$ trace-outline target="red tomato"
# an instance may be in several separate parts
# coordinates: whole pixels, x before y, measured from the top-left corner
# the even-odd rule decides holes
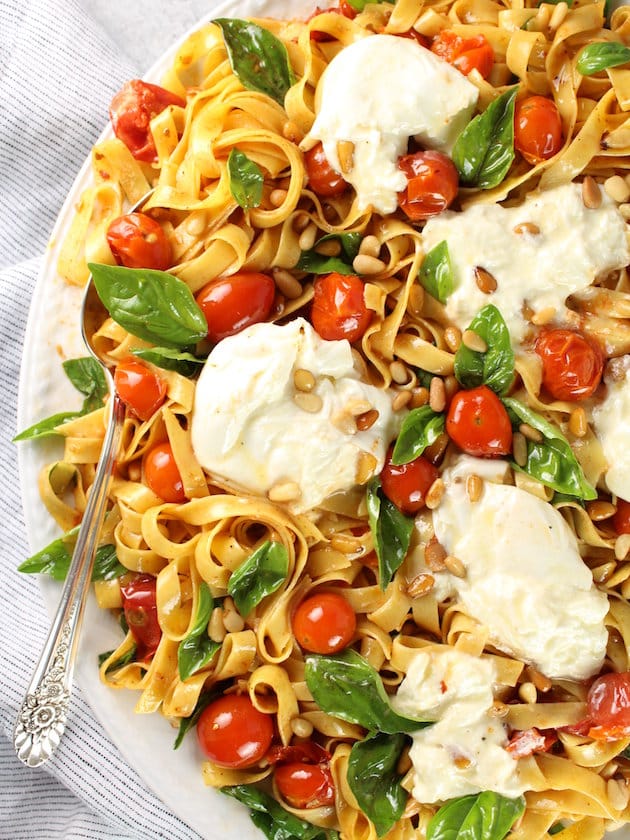
[[[578,401],[590,397],[599,385],[602,377],[603,367],[603,356],[598,346],[578,332],[565,329],[553,329],[542,332],[537,338],[534,349],[541,359],[543,368],[542,381],[547,391],[556,399],[571,401]]]
[[[224,338],[235,334],[254,324],[264,321],[272,310],[275,292],[275,283],[269,275],[251,272],[240,272],[228,277],[212,281],[197,294],[196,301],[202,310],[208,324],[208,339],[215,343]]]
[[[259,762],[270,747],[274,733],[272,717],[257,710],[247,695],[225,695],[210,703],[200,715],[197,725],[197,735],[200,746],[205,755],[215,764],[223,767],[239,769],[252,766]]]
[[[317,6],[314,12],[308,17],[306,22],[308,22],[318,15],[325,13],[332,13],[339,14],[349,19],[354,19],[358,13],[350,4],[347,0],[340,0],[339,6],[335,6],[323,9]],[[317,30],[312,30],[310,34],[311,39],[318,42],[325,42],[334,40],[333,36],[326,32],[321,32]]]
[[[159,223],[144,213],[135,212],[121,216],[111,222],[106,235],[109,246],[118,264],[131,268],[144,268],[165,271],[172,263],[172,252],[171,245],[163,229]]]
[[[335,795],[334,785],[330,769],[325,765],[296,762],[278,766],[275,771],[274,776],[278,790],[283,799],[295,808],[315,808],[333,803]]]
[[[621,673],[609,673],[597,678],[592,684],[587,697],[587,705],[589,720],[595,725],[588,731],[590,737],[606,740],[618,740],[630,736],[630,671]]]
[[[448,412],[446,422],[446,430],[449,436],[464,453],[480,457],[494,457],[510,453],[512,442],[512,429],[510,420],[504,405],[494,392],[488,386],[483,385],[469,390],[460,390],[453,396]]]
[[[143,465],[144,469],[144,479],[151,490],[166,502],[173,503],[180,503],[185,501],[186,497],[182,480],[170,444],[166,442],[153,447],[144,457]]]
[[[132,358],[128,358],[118,364],[115,371],[114,380],[116,391],[124,403],[142,420],[148,420],[164,401],[167,389],[166,383],[156,374],[140,361]]]
[[[286,746],[274,745],[269,750],[266,757],[270,764],[291,763],[300,762],[310,764],[328,763],[331,757],[330,753],[314,741],[306,741]]]
[[[423,220],[438,214],[451,205],[458,192],[458,172],[451,159],[442,153],[434,151],[421,151],[400,157],[397,164],[407,177],[407,188],[398,194],[399,206],[412,221]]]
[[[364,284],[357,275],[343,275],[334,273],[317,277],[314,283],[314,294],[311,312],[312,326],[324,340],[335,340],[346,339],[351,343],[361,339],[373,317],[364,302]]]
[[[494,63],[494,54],[491,46],[484,35],[479,35],[468,38],[463,38],[451,30],[442,30],[434,39],[431,46],[433,52],[457,68],[462,74],[467,75],[475,68],[485,80],[489,77]]]
[[[308,179],[308,185],[318,195],[327,197],[340,195],[345,191],[348,185],[341,174],[332,167],[325,155],[322,143],[320,142],[304,154],[304,162]]]
[[[626,534],[630,533],[630,502],[619,498],[617,500],[617,508],[612,520],[615,530],[617,534]]]
[[[127,584],[120,584],[125,619],[136,642],[137,648],[137,659],[142,661],[151,658],[156,650],[160,641],[162,633],[158,620],[156,598],[156,578],[148,574],[137,574]]]
[[[439,475],[437,468],[425,457],[421,456],[408,463],[397,466],[391,463],[392,447],[388,452],[384,467],[380,475],[381,484],[383,492],[392,503],[405,514],[413,515],[424,507],[426,494],[433,483]]]
[[[346,599],[335,593],[319,592],[304,599],[296,609],[292,619],[293,632],[298,643],[302,648],[314,653],[329,654],[338,652],[345,648],[353,638],[356,627],[356,617],[354,611]]]
[[[561,148],[563,143],[561,118],[554,101],[544,96],[534,95],[518,101],[515,108],[514,141],[515,147],[529,163],[535,164],[556,154]]]
[[[420,45],[425,48],[430,48],[430,40],[428,37],[421,34],[411,27],[410,29],[405,32],[401,33],[397,33],[398,37],[403,37],[409,39],[414,40]]]
[[[111,101],[109,113],[115,135],[127,146],[134,158],[149,163],[157,160],[157,153],[150,129],[150,120],[171,105],[185,107],[185,101],[178,96],[159,86],[136,79],[127,82]]]
[[[541,732],[537,728],[533,728],[515,732],[504,749],[511,754],[513,758],[518,759],[529,756],[535,753],[547,753],[558,740],[555,731],[551,730]]]

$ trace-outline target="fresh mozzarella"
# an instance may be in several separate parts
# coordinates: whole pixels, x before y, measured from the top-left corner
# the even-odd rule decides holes
[[[342,171],[337,148],[339,142],[348,141],[354,144],[354,159],[351,171],[343,174],[356,190],[360,210],[370,205],[383,214],[394,212],[397,205],[397,193],[406,187],[406,177],[397,165],[398,158],[407,151],[408,139],[413,135],[423,146],[448,151],[473,114],[479,92],[459,71],[412,40],[390,35],[375,35],[358,40],[341,50],[324,71],[317,89],[316,119],[305,143],[321,139],[328,162],[338,171]]]
[[[626,500],[630,500],[630,428],[628,422],[630,415],[630,357],[627,357],[625,377],[619,381],[607,380],[607,395],[603,403],[593,410],[593,422],[595,431],[609,465],[605,479],[610,492]]]

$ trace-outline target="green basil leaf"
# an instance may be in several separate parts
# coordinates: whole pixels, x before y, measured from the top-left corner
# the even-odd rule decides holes
[[[21,563],[18,567],[18,571],[29,574],[41,573],[50,575],[54,580],[64,581],[70,565],[78,528],[76,527],[59,538],[55,539],[47,546]],[[127,573],[129,569],[119,564],[114,544],[106,544],[98,548],[95,557],[91,581],[115,579]]]
[[[443,240],[435,246],[426,254],[419,270],[418,279],[427,292],[439,301],[444,304],[454,288],[454,279],[447,241]]]
[[[205,359],[197,357],[191,353],[164,347],[155,347],[132,350],[133,354],[146,361],[162,369],[174,371],[184,376],[189,377],[193,376],[201,366],[205,363]]]
[[[259,166],[238,149],[234,148],[230,153],[227,164],[230,183],[230,192],[241,208],[248,209],[258,207],[262,201],[264,179],[263,174]]]
[[[456,353],[454,363],[454,371],[457,379],[464,388],[472,388],[485,384],[498,394],[504,394],[509,390],[514,378],[514,364],[515,358],[508,329],[500,312],[494,305],[488,304],[481,309],[468,327],[486,342],[488,349],[484,352],[478,352],[470,349],[462,343]]]
[[[127,664],[134,661],[137,649],[137,646],[134,642],[125,653],[108,666],[105,673],[109,674]],[[98,664],[100,668],[105,661],[111,656],[114,651],[112,650],[105,652],[98,655]]]
[[[348,762],[347,781],[361,809],[374,825],[378,836],[383,836],[401,817],[406,805],[408,794],[400,784],[402,777],[396,770],[398,761],[406,741],[405,734],[390,734],[380,733],[372,737],[355,743],[351,750]]]
[[[250,21],[235,19],[220,18],[213,21],[222,31],[232,69],[244,87],[268,95],[283,107],[286,94],[295,80],[285,45],[269,31]]]
[[[262,829],[267,837],[277,840],[337,840],[338,832],[328,829],[324,829],[302,820],[284,809],[273,797],[261,790],[251,785],[237,785],[221,788],[221,792],[238,800],[249,808],[252,819],[258,827]]]
[[[64,412],[55,414],[36,423],[17,434],[12,440],[15,442],[26,440],[33,440],[59,434],[56,430],[56,427],[61,425],[67,421],[81,416],[81,412]]]
[[[353,260],[357,256],[362,239],[361,234],[352,232],[341,234],[328,234],[318,240],[313,249],[302,252],[299,260],[296,266],[296,270],[314,274],[327,274],[333,272],[345,275],[356,274],[352,266]],[[337,258],[320,254],[315,250],[321,243],[333,240],[338,240],[341,246],[341,252]]]
[[[227,589],[229,594],[233,599],[240,614],[245,617],[267,596],[276,591],[286,579],[288,573],[289,563],[288,556],[285,546],[278,542],[266,541],[245,560],[230,576]]]
[[[548,835],[553,836],[560,833],[565,830],[565,824],[559,822],[552,825],[548,830]]]
[[[379,0],[348,0],[349,3],[356,11],[360,12],[364,10],[366,6],[370,3],[379,2]],[[384,2],[391,3],[393,4],[396,0],[381,0]],[[327,9],[323,11],[328,11]]]
[[[173,745],[173,749],[178,749],[181,745],[185,736],[197,723],[201,714],[210,703],[222,695],[222,688],[215,686],[212,690],[202,693],[199,697],[192,713],[189,717],[180,719],[178,733]]]
[[[442,433],[445,427],[445,415],[432,410],[428,404],[410,411],[404,419],[400,432],[396,441],[392,455],[392,464],[397,465],[405,464],[422,455],[427,446],[431,445]]]
[[[165,272],[146,269],[133,269],[120,266],[88,264],[99,296],[112,319],[134,336],[158,345],[163,344],[169,347],[187,348],[206,337],[208,329],[206,319],[187,285],[172,274]]]
[[[390,734],[414,732],[426,726],[431,722],[412,719],[396,713],[391,705],[380,677],[375,669],[361,656],[352,649],[348,649],[334,656],[312,655],[306,656],[305,677],[307,686],[315,701],[324,712],[361,726],[371,732],[382,732]]]
[[[209,587],[205,582],[201,582],[199,589],[199,597],[194,625],[187,635],[180,643],[178,647],[178,665],[179,677],[182,682],[209,663],[220,648],[221,644],[210,639],[207,634],[208,623],[215,605]]]
[[[408,550],[414,523],[414,519],[405,515],[384,495],[379,478],[375,476],[367,485],[367,504],[369,524],[374,540],[374,545],[378,560],[379,574],[379,581],[381,589],[385,589],[404,560]]]
[[[460,183],[465,186],[487,189],[497,186],[503,181],[514,159],[514,105],[518,88],[514,87],[506,91],[493,101],[483,113],[475,117],[466,127],[458,138],[453,149],[452,158],[460,175]]]
[[[113,580],[126,574],[130,571],[119,562],[114,544],[105,544],[97,549],[95,556],[92,574],[92,581],[107,580]]]
[[[630,48],[620,43],[616,42],[600,42],[588,44],[580,51],[576,64],[576,68],[581,75],[589,76],[611,67],[619,66],[630,62]]]
[[[427,829],[427,840],[503,840],[516,820],[521,816],[525,809],[525,800],[522,796],[512,800],[490,790],[477,794],[471,795],[452,800],[440,808],[431,820]]]
[[[86,396],[81,413],[85,414],[102,407],[104,399],[108,396],[109,391],[103,368],[93,357],[82,357],[84,358],[71,359],[63,362],[63,369],[75,388]]]
[[[580,465],[567,440],[558,429],[538,414],[514,398],[503,398],[514,429],[517,430],[521,423],[527,423],[543,435],[543,440],[540,444],[527,439],[527,462],[522,468],[512,460],[513,468],[530,475],[545,485],[560,493],[586,500],[597,499],[597,492],[586,479]]]

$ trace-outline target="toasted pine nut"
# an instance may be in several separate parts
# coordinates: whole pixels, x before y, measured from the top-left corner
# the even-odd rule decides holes
[[[366,413],[372,408],[372,404],[367,399],[353,399],[348,401],[345,407],[346,412],[355,418]]]
[[[588,423],[586,413],[583,407],[580,406],[573,410],[569,418],[569,429],[573,435],[580,438],[585,436],[588,430]]]
[[[466,568],[460,559],[452,555],[447,555],[444,559],[444,563],[446,568],[450,573],[459,578],[466,578]]]
[[[566,17],[568,12],[568,4],[563,0],[556,4],[549,20],[549,28],[553,33],[562,24]]]
[[[485,294],[490,294],[497,290],[497,282],[493,275],[482,267],[476,266],[474,269],[474,274],[476,283],[480,291],[481,291]]]
[[[426,387],[420,386],[422,387],[414,388],[411,392],[411,408],[417,408],[427,404],[429,401],[429,391]]]
[[[293,378],[294,385],[297,390],[308,393],[314,390],[316,383],[315,377],[311,371],[299,368],[294,371]]]
[[[295,482],[289,481],[274,485],[268,492],[268,497],[271,501],[280,502],[292,501],[299,498],[301,494],[300,486]]]
[[[426,545],[424,557],[426,566],[432,571],[443,571],[445,568],[445,560],[447,553],[443,546],[438,541],[435,537],[432,537]]]
[[[375,457],[370,453],[364,451],[360,451],[358,459],[356,475],[355,479],[357,484],[362,485],[368,482],[374,475],[378,463]]]
[[[331,419],[332,424],[341,432],[348,435],[354,435],[357,431],[356,418],[346,411],[342,410],[333,415]]]
[[[526,673],[529,679],[534,685],[538,691],[545,693],[552,688],[552,681],[534,667],[530,665],[526,669]]]
[[[621,534],[616,538],[614,552],[615,550],[615,558],[619,561],[625,560],[630,550],[630,534]]]
[[[515,432],[513,436],[512,447],[512,451],[515,462],[518,466],[523,467],[527,462],[528,453],[527,450],[527,442],[525,436],[520,432]]]
[[[279,292],[285,296],[288,300],[294,300],[301,296],[303,290],[301,284],[288,270],[279,268],[274,268],[272,272],[275,284]]]
[[[315,247],[316,253],[326,256],[337,257],[341,252],[341,245],[338,239],[331,239],[318,243]]]
[[[469,499],[471,503],[477,502],[480,498],[483,491],[483,480],[478,474],[471,474],[467,477],[466,484],[466,488]]]
[[[430,573],[421,573],[414,578],[407,586],[406,590],[408,595],[412,598],[420,597],[428,593],[433,587],[436,579]]]
[[[537,693],[536,686],[531,682],[524,682],[519,686],[518,693],[523,702],[530,704],[536,703],[537,699]]]
[[[462,333],[462,343],[469,349],[475,352],[484,353],[488,350],[488,346],[485,340],[475,332],[473,330],[467,329]]]
[[[311,221],[308,215],[304,213],[300,213],[295,215],[292,222],[293,229],[298,233],[303,231],[311,222]]]
[[[490,708],[488,712],[491,716],[501,718],[506,717],[510,709],[509,705],[498,700],[495,700]]]
[[[287,191],[283,189],[276,188],[270,192],[269,197],[270,204],[274,207],[278,207],[282,205],[286,200],[287,196]]]
[[[317,228],[315,224],[310,222],[300,235],[298,242],[299,247],[302,251],[306,251],[312,249],[315,243],[317,232]]]
[[[385,268],[385,264],[381,259],[364,254],[359,253],[353,261],[352,265],[355,272],[360,275],[374,275],[382,272]]]
[[[429,404],[432,410],[439,413],[444,410],[446,403],[446,394],[443,380],[439,376],[435,376],[431,379],[429,391]]]
[[[282,131],[283,137],[291,142],[298,144],[302,141],[303,135],[298,126],[293,121],[288,121],[283,124]]]
[[[595,180],[591,176],[587,175],[582,182],[582,200],[585,206],[589,209],[596,209],[601,206],[602,198],[601,192],[599,187]]]
[[[141,481],[142,469],[141,464],[139,461],[135,461],[128,464],[127,474],[129,481]]]
[[[529,440],[538,443],[542,442],[545,439],[542,433],[527,423],[521,423],[519,426],[519,430],[522,435]]]
[[[540,6],[537,13],[534,17],[534,23],[529,28],[533,31],[542,31],[548,26],[551,15],[551,10],[546,4]]]
[[[208,634],[212,641],[221,642],[225,639],[226,631],[223,621],[223,611],[222,607],[215,607],[212,612],[208,626]]]
[[[366,235],[361,241],[359,249],[359,253],[367,256],[378,257],[380,252],[380,242],[376,236],[372,235]]]
[[[420,284],[414,284],[411,288],[409,296],[408,306],[411,312],[417,316],[421,315],[423,310],[425,297],[425,290]]]
[[[398,391],[392,401],[392,408],[395,412],[400,411],[408,405],[412,399],[412,395],[411,391],[407,390]]]
[[[428,509],[432,510],[438,507],[445,492],[445,485],[444,480],[438,477],[438,478],[434,480],[426,494],[425,499],[425,504]]]
[[[379,411],[375,409],[371,409],[356,417],[356,426],[358,431],[365,431],[373,426],[379,416]]]
[[[471,759],[464,755],[457,755],[453,760],[453,764],[460,770],[465,770],[470,767],[472,763]]]
[[[612,778],[607,781],[606,789],[608,798],[612,807],[616,810],[622,811],[627,807],[630,796],[630,791],[626,781]]]
[[[342,140],[337,143],[337,155],[339,160],[339,164],[342,174],[347,174],[354,168],[354,151],[355,147],[353,141]]]
[[[448,349],[452,352],[456,352],[460,345],[462,340],[462,333],[456,326],[448,326],[444,332],[444,340]]]
[[[242,631],[245,625],[243,617],[237,612],[233,599],[230,597],[226,597],[223,602],[223,621],[225,629],[229,633],[234,633]]]
[[[554,306],[549,306],[533,313],[530,319],[531,323],[538,326],[542,326],[548,324],[555,318],[557,311]]]
[[[513,230],[516,234],[520,235],[527,234],[532,235],[536,235],[540,233],[540,228],[535,223],[529,222],[523,222],[516,225]]]
[[[452,398],[459,389],[459,384],[456,377],[451,374],[444,377],[444,383],[446,398],[448,404]]]
[[[615,201],[619,204],[627,202],[630,197],[630,187],[623,177],[616,175],[608,178],[604,183],[604,188],[607,194]]]
[[[450,439],[447,433],[443,432],[438,436],[436,440],[425,449],[424,456],[431,461],[435,463],[441,458],[449,445]]]
[[[293,402],[301,409],[309,413],[317,413],[322,409],[323,403],[321,398],[318,394],[299,391],[293,395]]]
[[[401,360],[393,360],[389,366],[390,373],[394,382],[399,385],[403,385],[409,382],[410,378],[410,372]]]
[[[295,736],[299,738],[308,738],[312,735],[314,727],[312,723],[303,717],[293,717],[290,723],[291,729]]]
[[[614,515],[616,511],[616,507],[611,503],[600,500],[586,502],[586,510],[591,520],[597,522],[608,519]]]

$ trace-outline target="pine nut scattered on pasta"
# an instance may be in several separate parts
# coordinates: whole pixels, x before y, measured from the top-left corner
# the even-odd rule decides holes
[[[269,200],[272,206],[277,208],[281,206],[285,202],[287,198],[287,191],[283,189],[276,188],[270,192],[269,196]]]
[[[583,407],[579,406],[572,411],[568,421],[569,429],[573,435],[580,438],[585,436],[588,430],[588,422],[586,413]]]
[[[313,222],[309,222],[300,235],[298,242],[299,247],[304,252],[313,248],[317,235],[317,227]]]
[[[359,247],[359,254],[375,257],[378,257],[380,252],[380,240],[374,235],[367,235],[362,240]]]
[[[603,186],[606,192],[611,198],[619,204],[627,202],[630,197],[630,187],[624,178],[619,175],[615,175],[606,179]]]
[[[469,500],[473,503],[479,500],[483,491],[483,479],[478,475],[473,473],[468,476],[466,482],[466,489]]]
[[[375,457],[370,453],[362,451],[359,454],[355,479],[358,485],[365,485],[374,475],[378,463]]]
[[[445,484],[442,478],[438,478],[434,480],[426,494],[425,499],[425,504],[428,509],[432,510],[438,507],[445,493]]]
[[[601,500],[594,500],[586,503],[586,510],[591,520],[595,522],[603,521],[612,517],[616,511],[616,506],[612,503]]]
[[[300,486],[295,482],[289,481],[285,482],[279,483],[270,488],[267,495],[270,500],[276,502],[282,502],[293,501],[299,498],[301,494]]]
[[[299,391],[293,395],[293,400],[296,405],[304,411],[310,413],[317,413],[322,409],[323,405],[322,399],[318,394]]]
[[[304,213],[300,213],[295,215],[292,222],[293,229],[298,233],[303,231],[311,222],[311,221],[308,215]]]
[[[337,154],[339,161],[340,170],[344,175],[349,173],[354,168],[354,151],[355,147],[353,141],[343,140],[337,142]]]
[[[476,266],[474,269],[474,275],[476,283],[480,291],[486,294],[490,294],[496,291],[498,287],[496,279],[492,274],[482,267]]]
[[[225,629],[229,633],[235,633],[240,632],[244,629],[245,623],[243,618],[236,609],[233,599],[230,597],[226,597],[223,602],[223,621]]]
[[[452,398],[459,389],[459,383],[454,375],[450,374],[443,378],[447,404]]]
[[[348,401],[346,404],[345,409],[347,413],[356,418],[371,410],[372,406],[368,400],[362,399],[354,399]]]
[[[612,778],[607,781],[606,788],[607,795],[611,805],[615,810],[622,811],[626,808],[630,799],[630,791],[626,780],[622,780]]]
[[[293,734],[299,738],[308,738],[312,735],[314,727],[312,723],[303,717],[293,717],[290,723]]]
[[[444,340],[448,349],[452,352],[456,352],[461,344],[462,338],[462,333],[456,326],[448,326],[444,332]]]
[[[272,272],[275,284],[278,289],[287,299],[292,300],[299,298],[303,291],[302,285],[288,270],[279,268],[274,268]]]
[[[512,447],[512,453],[515,461],[518,466],[523,467],[527,462],[528,453],[527,450],[527,442],[525,436],[520,432],[515,432],[513,436]]]
[[[488,346],[485,340],[473,330],[468,329],[463,332],[461,339],[463,344],[469,349],[475,352],[484,353],[488,350]]]
[[[293,378],[294,385],[296,389],[302,392],[310,393],[314,390],[316,383],[315,377],[311,371],[299,368],[294,371]]]
[[[534,667],[530,665],[526,669],[526,673],[529,679],[534,685],[538,691],[545,693],[552,688],[552,681]]]
[[[591,175],[586,175],[582,183],[582,201],[587,209],[596,209],[600,207],[602,202],[602,197],[600,189],[597,183]]]
[[[548,324],[556,317],[557,311],[556,307],[552,306],[548,306],[540,310],[533,312],[530,319],[534,325],[542,326]]]
[[[375,257],[359,253],[354,259],[352,265],[355,272],[360,275],[365,275],[369,276],[381,273],[386,267],[383,261]]]
[[[408,595],[412,598],[420,597],[431,591],[435,583],[435,578],[430,573],[420,573],[408,584],[406,590]]]
[[[537,699],[537,690],[535,685],[531,682],[524,682],[519,686],[518,693],[523,702],[530,704],[536,703]]]
[[[523,222],[516,225],[513,230],[516,234],[520,235],[527,234],[532,235],[536,235],[540,234],[540,228],[535,223],[529,222]]]
[[[356,417],[356,426],[359,431],[365,431],[373,426],[379,416],[379,411],[375,409],[371,409]]]
[[[615,556],[618,561],[622,561],[626,559],[630,550],[630,534],[621,534],[616,538],[614,552],[615,552]]]
[[[445,567],[450,573],[457,577],[462,579],[466,577],[466,569],[462,561],[458,558],[452,555],[447,554],[444,560]]]
[[[411,391],[407,390],[403,390],[397,392],[392,401],[392,409],[396,412],[400,411],[404,408],[410,403],[412,399],[412,395]]]
[[[403,385],[409,382],[410,378],[410,372],[403,362],[399,360],[393,360],[389,366],[390,373],[394,382],[399,385]]]
[[[429,404],[432,410],[439,413],[443,411],[446,405],[446,394],[443,380],[439,376],[435,376],[431,379],[429,391]]]
[[[445,560],[447,553],[443,546],[439,543],[435,537],[432,537],[426,545],[424,555],[425,563],[431,571],[443,571],[445,568]]]
[[[527,423],[521,423],[519,426],[519,430],[522,435],[529,440],[533,442],[540,443],[544,440],[542,433]]]
[[[208,632],[209,638],[216,642],[221,642],[224,640],[226,633],[226,629],[223,620],[223,611],[222,607],[215,607],[212,612],[208,626]]]
[[[557,3],[551,15],[548,26],[551,32],[554,32],[564,21],[568,12],[568,5],[565,0],[561,0],[561,2]]]
[[[141,465],[139,461],[134,461],[129,463],[127,471],[128,479],[131,481],[141,481],[142,470]]]
[[[414,388],[411,392],[411,408],[417,408],[427,404],[429,401],[429,391],[425,386],[421,386],[417,388]]]
[[[336,239],[330,239],[319,243],[315,248],[316,253],[324,256],[337,257],[341,252],[341,243]]]
[[[489,714],[494,717],[501,718],[505,717],[508,714],[510,707],[509,705],[499,700],[495,700],[492,705],[488,711]]]
[[[283,137],[288,140],[297,144],[301,142],[303,138],[303,134],[295,123],[291,121],[288,121],[283,124],[282,133]]]
[[[362,547],[361,541],[354,537],[343,534],[334,534],[330,540],[330,544],[331,548],[344,554],[353,554],[361,551]]]

